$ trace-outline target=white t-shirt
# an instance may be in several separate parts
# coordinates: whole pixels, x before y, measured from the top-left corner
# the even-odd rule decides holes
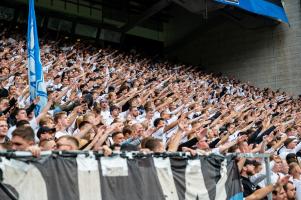
[[[162,127],[160,128],[152,134],[152,137],[159,139],[163,139],[164,129],[164,127]]]
[[[109,110],[105,110],[107,111],[101,111],[100,115],[101,115],[105,124],[106,125],[110,125],[109,122],[110,122],[109,118],[110,120],[110,115],[111,115]]]
[[[299,151],[301,150],[301,141],[299,144],[298,143],[294,149],[287,149],[285,146],[280,149],[279,152],[279,156],[283,159],[285,159],[287,155],[287,154],[291,153],[295,153],[295,154]]]
[[[63,131],[57,131],[55,134],[55,138],[60,138],[62,136],[67,135],[71,135],[69,136],[73,135],[71,134],[65,130]]]
[[[293,179],[294,186],[296,187],[296,198],[297,200],[301,200],[301,180],[295,179]]]

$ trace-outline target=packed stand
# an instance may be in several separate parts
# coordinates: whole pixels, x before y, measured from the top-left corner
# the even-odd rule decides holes
[[[193,155],[199,154],[256,153],[271,153],[270,169],[272,184],[268,186],[266,179],[265,165],[262,159],[253,159],[237,158],[238,167],[241,173],[245,199],[264,199],[269,192],[273,192],[273,199],[301,199],[301,171],[299,163],[300,150],[301,118],[300,101],[289,96],[285,93],[269,89],[261,90],[253,86],[219,75],[204,73],[196,67],[174,64],[145,57],[134,51],[126,53],[108,48],[100,49],[81,41],[71,42],[44,40],[40,45],[44,74],[48,95],[48,103],[38,116],[34,116],[33,112],[39,98],[30,103],[28,82],[26,41],[18,31],[7,31],[5,28],[1,34],[0,47],[1,66],[0,71],[0,149],[7,150],[31,151],[37,157],[41,151],[54,150],[87,150],[102,151],[108,156],[114,151],[138,151],[159,153],[182,151],[189,152]]]

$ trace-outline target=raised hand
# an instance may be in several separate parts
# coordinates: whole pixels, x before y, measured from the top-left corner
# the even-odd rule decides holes
[[[207,128],[201,128],[200,130],[196,132],[196,136],[198,140],[200,140],[207,135]]]
[[[27,151],[30,151],[34,157],[39,157],[41,152],[41,151],[40,147],[36,146],[31,146],[27,148]]]
[[[40,97],[38,96],[33,100],[33,104],[36,105],[39,103],[40,99]]]
[[[99,124],[101,123],[99,122],[101,122],[103,118],[102,119],[102,115],[96,115],[94,122],[93,120],[93,125],[96,126]]]
[[[195,156],[197,154],[196,150],[191,149],[187,147],[182,147],[182,151],[184,152],[188,152],[192,155],[190,156]]]

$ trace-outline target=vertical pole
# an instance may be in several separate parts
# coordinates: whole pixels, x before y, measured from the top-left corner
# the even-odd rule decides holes
[[[267,178],[266,176],[267,181],[267,185],[270,185],[271,183],[271,178],[270,163],[270,158],[268,157],[266,157],[264,158],[265,162],[266,172]],[[272,193],[269,193],[267,197],[268,197],[268,200],[272,200]]]

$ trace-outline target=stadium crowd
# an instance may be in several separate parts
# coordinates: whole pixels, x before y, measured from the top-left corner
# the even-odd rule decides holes
[[[290,96],[283,92],[266,89],[262,90],[251,85],[220,75],[201,72],[198,67],[172,63],[147,57],[134,50],[127,53],[107,48],[100,49],[79,40],[74,42],[45,40],[40,42],[41,58],[48,95],[48,104],[37,117],[33,112],[39,98],[30,103],[28,81],[26,39],[17,31],[3,29],[0,42],[0,142],[0,149],[30,151],[37,157],[41,151],[52,150],[101,150],[108,156],[114,151],[174,152],[179,151],[189,152],[193,155],[214,153],[219,154],[236,153],[271,153],[270,171],[272,184],[268,185],[266,179],[265,165],[262,159],[253,159],[237,158],[238,167],[241,173],[245,199],[264,199],[269,192],[273,192],[273,199],[301,199],[301,169],[299,164],[301,127],[301,101]]]

